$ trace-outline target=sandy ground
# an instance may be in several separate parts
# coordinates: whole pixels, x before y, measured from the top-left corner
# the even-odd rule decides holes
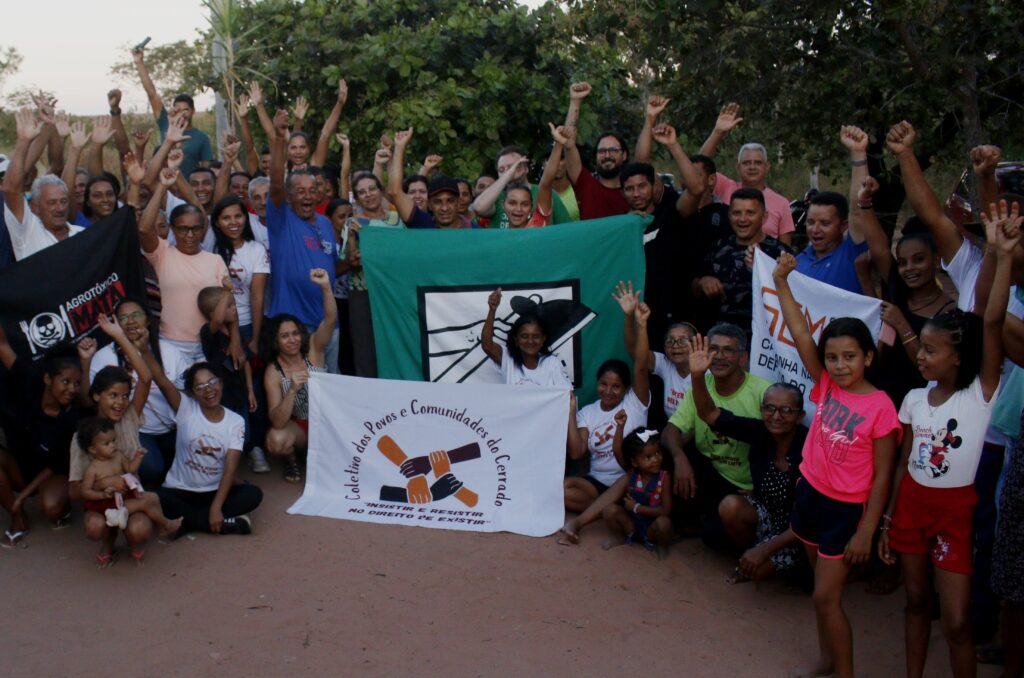
[[[54,532],[37,521],[24,549],[0,551],[0,583],[6,612],[0,630],[0,676],[311,675],[446,675],[450,676],[633,675],[652,672],[691,676],[782,676],[816,652],[814,621],[810,598],[777,582],[729,586],[722,581],[732,562],[691,540],[678,543],[664,562],[638,547],[601,550],[605,529],[600,523],[585,529],[580,547],[560,546],[556,537],[538,539],[506,534],[479,534],[291,516],[284,511],[300,493],[276,474],[252,477],[266,492],[251,536],[188,536],[170,544],[152,543],[140,568],[123,551],[111,569],[100,571],[91,564],[96,545],[84,540],[79,513],[70,529]],[[902,595],[870,597],[857,582],[849,587],[845,603],[853,622],[858,676],[898,676],[903,672]],[[949,676],[945,646],[936,623],[926,676]],[[998,675],[992,667],[981,667],[980,677]]]

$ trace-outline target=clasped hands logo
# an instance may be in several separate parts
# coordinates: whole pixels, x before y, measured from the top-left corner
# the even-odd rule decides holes
[[[377,443],[378,450],[396,466],[404,477],[408,479],[405,487],[382,486],[379,500],[384,501],[417,504],[436,502],[452,495],[466,506],[472,508],[477,504],[479,498],[477,494],[465,486],[451,471],[452,464],[480,458],[481,454],[479,445],[474,443],[446,451],[442,450],[432,452],[428,455],[409,458],[399,445],[390,436],[384,435]],[[427,476],[432,473],[435,479],[429,487]]]

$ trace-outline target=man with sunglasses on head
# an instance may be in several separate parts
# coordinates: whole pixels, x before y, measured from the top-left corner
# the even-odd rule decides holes
[[[749,493],[753,488],[749,458],[750,445],[711,429],[698,415],[693,398],[688,396],[684,399],[663,430],[662,443],[671,455],[674,463],[674,493],[684,501],[676,502],[679,507],[674,518],[678,528],[686,529],[692,527],[695,518],[699,518],[700,533],[711,545],[725,544],[726,534],[719,512],[719,504],[728,495]],[[734,324],[721,323],[711,328],[707,336],[707,352],[710,357],[709,374],[703,377],[714,404],[742,417],[760,417],[763,397],[771,382],[747,373],[748,357],[746,332]],[[691,375],[691,382],[699,378]]]

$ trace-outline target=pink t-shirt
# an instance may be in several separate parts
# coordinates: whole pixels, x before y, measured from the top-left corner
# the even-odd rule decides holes
[[[160,289],[162,306],[160,321],[160,336],[174,341],[198,342],[200,330],[205,321],[198,308],[197,301],[198,294],[204,287],[215,286],[220,287],[228,272],[222,258],[215,254],[203,251],[193,255],[187,255],[170,246],[166,240],[160,239],[156,251],[144,253],[156,272]]]
[[[788,199],[767,187],[762,192],[765,199],[767,214],[762,229],[767,235],[775,238],[795,230]],[[728,205],[733,192],[738,189],[743,187],[742,184],[718,172],[714,194],[719,200]]]
[[[874,477],[874,458],[873,441],[896,431],[898,444],[903,432],[893,402],[884,391],[878,390],[864,394],[857,394],[846,391],[834,383],[826,371],[822,370],[820,381],[812,389],[810,399],[817,407],[804,447],[800,471],[805,479],[822,494],[839,501],[854,503],[867,502]]]

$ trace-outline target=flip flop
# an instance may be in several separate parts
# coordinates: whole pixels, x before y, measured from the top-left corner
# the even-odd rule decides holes
[[[95,561],[98,568],[103,569],[107,568],[112,564],[113,560],[113,553],[97,553],[95,557]]]
[[[0,548],[10,549],[19,548],[27,548],[27,544],[24,543],[23,538],[26,532],[22,530],[15,531],[5,530],[2,540],[0,540]]]
[[[51,529],[54,531],[62,530],[70,526],[71,522],[71,511],[69,510],[66,514],[57,520],[52,523]]]
[[[130,555],[134,560],[137,565],[141,565],[146,552],[143,548],[138,550],[134,550],[130,552]]]

